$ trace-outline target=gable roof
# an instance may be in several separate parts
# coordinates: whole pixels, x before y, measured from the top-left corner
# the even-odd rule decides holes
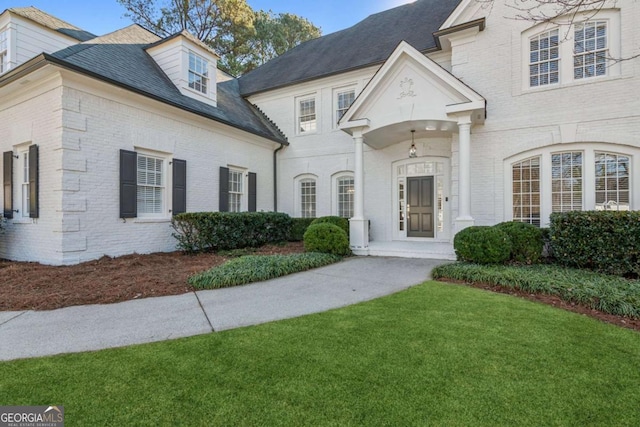
[[[44,12],[32,6],[27,7],[17,8],[9,8],[8,11],[37,23],[45,27],[53,30],[82,42],[95,38],[95,35],[82,29]]]
[[[297,83],[382,63],[389,57],[400,41],[405,41],[421,52],[438,49],[433,35],[459,4],[461,0],[418,0],[411,3],[372,15],[352,27],[315,39],[305,42],[241,77],[240,82],[241,93],[245,96]]]
[[[272,122],[240,95],[237,81],[231,80],[217,84],[217,108],[183,95],[145,50],[150,44],[158,42],[161,38],[138,25],[134,24],[128,27],[83,43],[71,46],[52,54],[43,54],[44,59],[50,62],[122,87],[148,97],[199,115],[246,131],[282,144],[287,144],[286,137]]]

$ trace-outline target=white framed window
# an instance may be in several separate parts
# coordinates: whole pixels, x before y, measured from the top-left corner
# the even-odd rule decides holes
[[[529,83],[530,87],[534,87],[554,84],[559,82],[559,53],[559,30],[555,29],[537,35],[531,38],[529,42]]]
[[[160,217],[165,215],[166,196],[165,159],[138,152],[137,159],[137,211],[139,217]]]
[[[631,160],[629,156],[612,153],[602,152],[595,152],[595,196],[596,210],[613,210],[628,211],[630,208],[630,172]]]
[[[620,75],[621,71],[620,61],[614,60],[621,57],[620,12],[614,9],[606,9],[595,12],[583,12],[558,19],[559,24],[551,28],[549,23],[538,24],[522,33],[523,71],[523,90],[558,87],[578,83],[594,78]]]
[[[583,206],[583,154],[580,150],[571,152],[553,153],[551,157],[552,187],[552,212],[564,212],[576,210],[582,210]]]
[[[317,131],[316,101],[315,95],[297,99],[297,122],[298,134],[312,133]]]
[[[0,30],[0,74],[4,73],[4,72],[8,71],[9,67],[9,57],[8,52],[9,42],[8,37],[9,31],[8,29]]]
[[[315,218],[317,210],[317,181],[315,177],[307,176],[306,177],[302,177],[297,180],[298,192],[298,202],[299,216],[303,218]]]
[[[513,220],[540,226],[541,199],[540,196],[540,164],[541,158],[538,156],[513,164],[512,169],[512,179],[513,201],[512,208]]]
[[[353,217],[354,207],[354,178],[352,174],[344,174],[339,176],[335,179],[336,197],[336,215],[340,217],[347,218]]]
[[[336,91],[335,100],[336,105],[335,114],[335,124],[337,124],[344,115],[355,100],[355,89],[351,88],[352,89],[345,89]]]
[[[242,204],[244,192],[244,171],[231,169],[229,171],[229,212],[242,212]]]
[[[208,72],[208,61],[202,57],[190,51],[189,56],[188,83],[188,87],[206,95],[208,92],[209,77]]]
[[[21,151],[18,156],[20,165],[19,170],[20,181],[21,201],[21,206],[19,209],[23,218],[30,218],[30,195],[29,172],[29,153],[28,149],[24,151]]]
[[[607,21],[602,21],[584,22],[575,25],[574,32],[574,79],[580,79],[598,76],[603,76],[607,74],[608,51],[607,36]]]

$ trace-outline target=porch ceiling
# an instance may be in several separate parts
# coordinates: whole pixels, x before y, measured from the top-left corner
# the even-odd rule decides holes
[[[435,138],[451,136],[454,131],[457,131],[457,123],[453,121],[435,120],[411,120],[402,122],[390,124],[364,133],[364,142],[369,146],[375,149],[383,149],[402,141],[406,141],[411,139],[411,131],[415,130],[415,139],[424,138]]]

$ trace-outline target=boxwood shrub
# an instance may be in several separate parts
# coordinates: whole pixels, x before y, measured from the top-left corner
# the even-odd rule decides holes
[[[343,229],[335,225],[328,223],[320,223],[310,225],[304,235],[304,247],[306,252],[314,252],[325,253],[344,256],[351,254],[348,237]]]
[[[542,254],[543,248],[543,241],[541,229],[528,223],[516,222],[504,222],[494,226],[507,234],[510,238],[512,245],[510,259],[517,262],[531,264],[538,262]]]
[[[457,233],[454,239],[454,247],[458,260],[482,264],[490,264],[503,263],[509,260],[512,248],[511,240],[508,235],[496,227],[482,226],[471,226]]]
[[[292,218],[292,223],[288,240],[294,242],[298,242],[303,241],[304,234],[313,221],[315,221],[315,218]]]
[[[348,237],[349,235],[349,223],[348,219],[342,217],[334,216],[326,216],[320,217],[315,219],[311,224],[327,223],[335,225],[339,227],[344,230]]]
[[[628,277],[640,277],[640,211],[575,211],[571,212],[552,214],[550,220],[551,247],[554,255],[555,262],[561,265],[590,269],[604,273]]]
[[[217,212],[203,212],[199,213],[184,213],[177,215],[172,219],[173,235],[178,241],[178,249],[188,252],[230,250],[251,247],[258,247],[268,243],[276,243],[288,240],[292,224],[291,219],[287,214],[270,212],[247,212],[239,213]]]

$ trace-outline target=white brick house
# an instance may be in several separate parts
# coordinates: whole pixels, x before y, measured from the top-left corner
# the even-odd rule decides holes
[[[0,241],[0,257],[58,264],[74,263],[109,255],[172,250],[175,246],[168,223],[175,211],[234,210],[279,210],[294,216],[340,215],[351,218],[351,244],[356,254],[451,258],[454,233],[467,226],[518,220],[545,226],[552,212],[579,209],[640,209],[640,60],[612,61],[640,54],[640,3],[630,0],[607,3],[601,11],[578,14],[567,24],[539,24],[511,19],[517,11],[496,0],[491,9],[474,0],[420,0],[370,17],[355,26],[303,44],[241,78],[232,80],[215,72],[216,55],[186,33],[162,40],[137,25],[99,38],[31,8],[6,10],[0,17],[0,150],[4,153],[2,165],[4,212],[10,219]],[[46,33],[50,44],[36,44],[35,32]]]

